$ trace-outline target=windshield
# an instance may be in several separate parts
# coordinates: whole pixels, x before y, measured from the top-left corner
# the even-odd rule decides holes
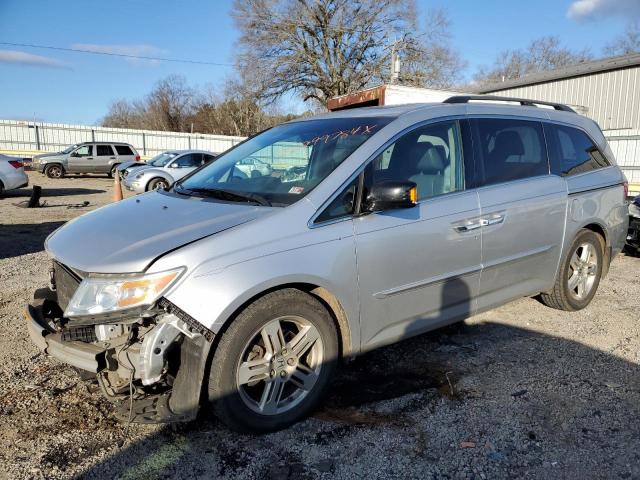
[[[176,153],[168,152],[164,152],[152,158],[147,164],[157,167],[161,167],[172,161],[170,160],[174,158],[178,155]]]
[[[78,147],[79,145],[80,144],[75,144],[68,147],[60,153],[67,154],[69,153]]]
[[[356,149],[393,119],[388,117],[372,118],[338,118],[288,123],[270,129],[244,142],[177,184],[176,191],[183,194],[205,194],[222,190],[232,194],[243,194],[245,198],[261,198],[264,204],[290,205],[304,196],[323,180]],[[226,195],[225,199],[244,197]]]

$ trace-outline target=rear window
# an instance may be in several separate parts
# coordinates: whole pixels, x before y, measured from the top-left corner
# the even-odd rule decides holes
[[[131,148],[125,145],[115,145],[115,149],[116,149],[118,155],[125,155],[130,156],[134,155],[134,154],[131,149]]]
[[[549,166],[541,122],[531,121],[503,119],[473,119],[472,123],[476,139],[474,143],[477,158],[481,160],[480,171],[481,177],[480,181],[481,185],[488,185],[548,174]]]
[[[97,145],[96,148],[96,155],[99,156],[109,156],[113,155],[113,151],[110,145]]]
[[[611,164],[599,150],[587,134],[580,130],[575,128],[553,124],[545,124],[544,128],[548,144],[551,161],[551,170],[555,175],[568,176],[586,172],[605,167]]]

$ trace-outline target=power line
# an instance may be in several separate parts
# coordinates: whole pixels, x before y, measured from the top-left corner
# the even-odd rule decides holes
[[[87,49],[61,47],[46,45],[29,44],[6,42],[0,42],[0,45],[44,49],[69,52],[111,56],[134,59],[180,63],[184,63],[206,65],[230,67],[234,67],[234,64],[225,63],[204,61],[185,59],[147,56],[110,52],[106,52]]]

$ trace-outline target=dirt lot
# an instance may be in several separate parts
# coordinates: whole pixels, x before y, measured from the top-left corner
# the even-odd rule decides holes
[[[499,478],[522,477],[549,478],[640,478],[640,258],[618,256],[589,309],[573,314],[551,310],[532,299],[524,299],[456,325],[368,354],[343,368],[325,404],[313,417],[283,432],[260,437],[241,436],[230,432],[214,420],[205,418],[193,425],[165,426],[132,426],[127,430],[112,419],[110,406],[93,389],[80,382],[73,371],[46,358],[27,340],[22,311],[33,290],[48,283],[48,262],[42,246],[45,236],[65,221],[111,201],[111,180],[97,177],[71,178],[53,181],[31,172],[31,182],[42,186],[47,208],[27,210],[12,205],[27,198],[29,190],[16,191],[0,201],[0,478],[214,478]],[[86,208],[67,208],[87,200],[92,203]]]

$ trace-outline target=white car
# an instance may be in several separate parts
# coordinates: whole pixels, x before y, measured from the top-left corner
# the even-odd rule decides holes
[[[176,181],[183,177],[197,168],[214,160],[217,154],[205,151],[179,151],[175,152],[166,152],[158,156],[155,161],[151,162],[145,166],[139,166],[132,170],[130,166],[127,170],[128,174],[124,177],[123,184],[125,188],[136,193],[142,193],[152,190],[166,189]]]
[[[272,167],[267,163],[255,157],[250,156],[242,160],[235,165],[235,169],[239,170],[248,176],[253,178],[258,177],[271,175],[272,171]]]
[[[28,185],[28,177],[24,170],[24,165],[21,159],[7,156],[0,154],[0,196],[7,190],[11,190],[21,188]]]

